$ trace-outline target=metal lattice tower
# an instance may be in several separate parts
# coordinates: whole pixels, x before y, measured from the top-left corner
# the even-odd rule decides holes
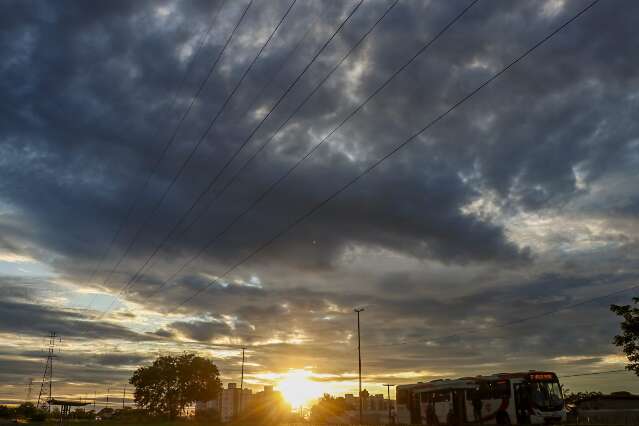
[[[56,339],[59,339],[55,331],[52,331],[49,336],[49,341],[47,359],[44,371],[37,403],[37,407],[43,408],[48,407],[49,413],[51,410],[51,406],[49,402],[52,400],[53,367],[53,360],[56,356],[54,354]],[[42,399],[43,394],[46,395],[47,385],[48,387],[48,398],[46,401]]]

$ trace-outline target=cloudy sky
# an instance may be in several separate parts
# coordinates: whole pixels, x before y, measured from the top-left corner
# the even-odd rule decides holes
[[[121,389],[133,369],[160,354],[196,351],[216,360],[225,382],[239,380],[240,346],[247,346],[247,383],[254,388],[278,381],[293,369],[314,381],[318,393],[356,391],[356,336],[354,307],[361,307],[364,386],[378,393],[383,382],[404,383],[463,375],[546,368],[565,376],[624,368],[624,359],[611,343],[619,323],[607,307],[638,295],[639,253],[639,102],[637,1],[600,2],[345,190],[336,192],[587,6],[583,1],[324,1],[299,0],[46,2],[8,0],[0,17],[0,322],[0,401],[25,399],[25,383],[33,377],[36,397],[48,332],[59,333],[55,393],[68,396],[104,395],[110,386]],[[572,390],[639,391],[636,375],[618,373],[564,378],[563,382]],[[433,39],[407,67],[402,66]]]

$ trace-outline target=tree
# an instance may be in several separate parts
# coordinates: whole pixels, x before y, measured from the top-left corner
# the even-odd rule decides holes
[[[30,419],[39,414],[39,411],[44,411],[37,408],[33,403],[29,402],[25,402],[20,405],[16,408],[16,414],[20,416],[25,418]]]
[[[134,398],[137,405],[155,415],[166,415],[173,418],[182,413],[187,405],[200,401],[215,399],[221,390],[221,384],[218,370],[211,360],[188,353],[177,356],[159,356],[152,365],[138,368],[129,381],[135,388]]]
[[[10,418],[12,415],[14,411],[12,409],[5,405],[0,405],[0,418]]]
[[[328,394],[324,394],[311,409],[311,420],[316,423],[326,423],[330,421],[332,417],[341,416],[348,409],[345,399],[341,397],[335,398]]]
[[[603,393],[598,391],[587,391],[574,393],[567,388],[563,390],[564,400],[567,405],[575,405],[583,400],[587,400],[598,397],[603,395]]]
[[[628,305],[616,305],[612,304],[610,307],[611,311],[624,319],[620,324],[622,333],[613,337],[613,343],[617,346],[621,347],[630,362],[626,365],[626,369],[634,371],[639,376],[639,308]],[[633,304],[639,303],[639,298],[633,297]]]

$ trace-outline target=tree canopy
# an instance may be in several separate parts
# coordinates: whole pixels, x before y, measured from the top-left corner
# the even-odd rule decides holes
[[[211,360],[190,353],[186,353],[179,356],[160,356],[151,365],[138,368],[134,373],[129,382],[135,387],[135,401],[138,406],[147,410],[154,415],[166,415],[173,418],[182,413],[187,406],[197,401],[216,399],[221,389],[218,370]]]
[[[311,421],[319,423],[326,423],[333,417],[343,415],[348,408],[346,401],[343,397],[336,398],[328,394],[324,394],[312,408],[311,411]]]
[[[635,372],[639,376],[639,308],[628,305],[613,305],[610,306],[611,311],[624,319],[620,324],[621,330],[621,334],[614,336],[613,343],[621,348],[627,357],[629,362],[626,366],[627,369]],[[639,302],[639,298],[635,297],[633,301],[635,305]]]
[[[581,401],[593,398],[599,396],[603,396],[603,393],[598,391],[582,391],[574,393],[567,389],[563,389],[564,399],[565,403],[574,405]]]

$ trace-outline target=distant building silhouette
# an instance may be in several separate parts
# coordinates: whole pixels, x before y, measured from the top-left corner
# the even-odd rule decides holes
[[[362,390],[363,423],[368,424],[389,424],[388,412],[389,403],[391,407],[391,419],[394,419],[395,408],[394,401],[386,399],[383,394],[370,395],[367,390]],[[359,423],[359,397],[354,396],[351,392],[341,397],[334,398],[341,407],[342,400],[345,410],[337,413],[330,413],[321,421],[330,424],[355,424]]]
[[[240,418],[279,419],[290,414],[292,408],[285,401],[280,392],[274,390],[272,386],[264,386],[263,391],[254,393],[249,389],[240,390],[235,383],[229,383],[226,389],[222,389],[221,393],[217,399],[208,401],[200,401],[196,403],[196,415],[205,413],[214,410],[218,413],[222,422],[228,422]],[[242,399],[240,405],[240,394]]]
[[[238,417],[240,413],[240,407],[244,408],[248,406],[253,396],[252,394],[252,390],[246,389],[241,390],[238,388],[236,383],[228,383],[227,388],[221,390],[221,392],[217,399],[206,401],[198,401],[196,404],[196,414],[200,414],[207,411],[215,410],[219,415],[222,422],[228,422]],[[240,394],[242,398],[241,405],[240,402]]]

